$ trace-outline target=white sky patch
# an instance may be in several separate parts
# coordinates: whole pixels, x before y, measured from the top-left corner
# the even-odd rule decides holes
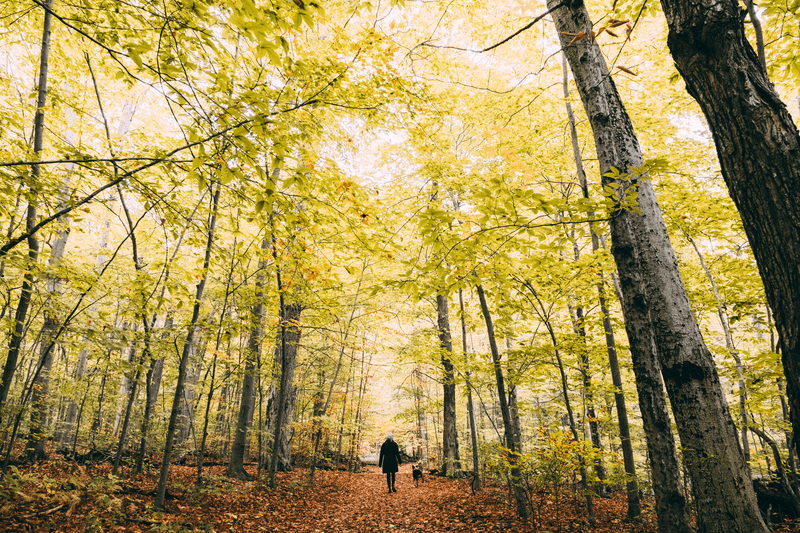
[[[699,142],[712,143],[713,139],[710,131],[705,121],[700,115],[692,113],[688,113],[680,115],[673,115],[670,119],[671,123],[677,127],[677,137],[682,138],[691,139]]]

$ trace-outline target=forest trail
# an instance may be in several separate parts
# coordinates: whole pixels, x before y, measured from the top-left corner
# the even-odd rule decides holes
[[[368,472],[359,474],[335,473],[325,473],[327,480],[321,491],[329,490],[321,499],[327,500],[326,510],[304,529],[297,531],[393,531],[397,532],[428,531],[493,531],[501,522],[520,531],[522,526],[514,517],[513,509],[492,498],[474,497],[468,481],[450,480],[435,476],[425,475],[424,480],[414,487],[410,464],[401,466],[396,478],[396,493],[388,493],[385,475],[376,467],[370,467]],[[488,502],[492,507],[486,508]]]
[[[532,495],[533,518],[525,522],[517,519],[516,506],[505,486],[491,485],[473,495],[468,478],[460,480],[427,475],[424,482],[414,487],[410,464],[401,465],[396,481],[397,493],[387,493],[385,476],[373,465],[358,473],[317,470],[315,486],[310,486],[308,469],[300,468],[292,472],[278,474],[278,487],[273,491],[266,486],[266,474],[258,481],[236,481],[225,476],[225,466],[206,466],[202,485],[196,485],[197,467],[172,465],[165,512],[154,512],[152,507],[157,479],[153,473],[127,478],[111,477],[108,463],[91,466],[55,459],[19,467],[10,478],[11,483],[0,486],[0,532],[27,533],[147,532],[174,533],[250,533],[273,532],[312,533],[412,533],[467,532],[490,533],[510,532],[563,533],[657,533],[651,501],[646,505],[642,522],[635,524],[624,521],[626,506],[624,493],[617,492],[606,498],[594,498],[594,504],[598,522],[593,528],[587,524],[583,502],[562,486],[556,499],[549,491],[535,491]],[[773,530],[782,533],[797,532],[796,524],[786,523]],[[250,474],[256,474],[255,465],[245,466]]]
[[[68,533],[101,532],[209,532],[224,533],[288,532],[305,533],[351,532],[427,532],[569,532],[588,531],[583,508],[571,494],[563,494],[557,501],[541,493],[533,503],[539,527],[533,521],[523,522],[516,517],[516,508],[504,486],[490,486],[473,495],[468,481],[425,475],[425,482],[413,485],[410,463],[402,465],[396,479],[397,493],[387,493],[385,476],[375,467],[368,467],[362,473],[317,470],[315,487],[309,484],[309,470],[303,469],[278,474],[278,488],[272,491],[266,487],[266,480],[246,482],[231,480],[225,476],[225,466],[206,467],[202,486],[195,485],[196,467],[172,465],[168,497],[163,514],[154,512],[152,507],[156,478],[150,474],[123,479],[109,477],[110,467],[106,463],[88,468],[69,462],[53,460],[22,467],[15,476],[16,487],[7,486],[0,510],[0,532],[53,532]],[[624,497],[619,493],[610,499],[595,499],[599,523],[592,532],[654,533],[656,529],[649,512],[641,525],[625,523]],[[245,468],[255,475],[254,464]]]
[[[275,493],[265,495],[272,505],[268,505],[264,512],[262,529],[234,529],[238,531],[289,531],[301,533],[336,532],[406,532],[471,531],[534,531],[517,519],[515,508],[509,506],[503,490],[495,488],[473,495],[468,480],[455,480],[427,475],[415,488],[409,464],[403,464],[396,477],[396,493],[388,493],[385,475],[376,467],[369,467],[363,472],[317,471],[315,489],[308,486],[308,470],[302,470],[282,475],[281,485]]]

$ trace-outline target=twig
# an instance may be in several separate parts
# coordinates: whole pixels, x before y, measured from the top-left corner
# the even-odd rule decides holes
[[[35,512],[24,515],[22,515],[22,518],[30,518],[35,516],[39,516],[48,515],[55,512],[64,507],[67,504],[61,504],[51,509],[44,511]]]
[[[419,46],[426,46],[436,48],[449,49],[477,53],[484,53],[492,50],[508,42],[530,28],[536,23],[557,9],[558,9],[568,4],[564,0],[550,9],[535,18],[530,22],[512,34],[501,41],[493,45],[480,50],[476,50],[453,46],[443,46],[430,44],[426,42],[421,43]]]

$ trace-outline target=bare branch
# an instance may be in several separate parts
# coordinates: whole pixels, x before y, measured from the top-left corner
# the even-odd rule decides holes
[[[425,46],[434,48],[449,49],[475,53],[484,53],[492,50],[508,42],[535,25],[539,21],[557,9],[558,9],[567,5],[567,1],[563,1],[535,18],[530,22],[509,36],[497,43],[493,45],[480,50],[476,50],[467,48],[452,46],[433,45],[426,42],[421,43],[417,46]]]

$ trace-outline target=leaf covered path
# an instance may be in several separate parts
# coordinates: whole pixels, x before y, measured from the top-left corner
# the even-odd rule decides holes
[[[154,513],[152,507],[156,479],[152,474],[127,479],[109,478],[108,465],[95,466],[89,471],[73,463],[46,461],[20,470],[17,476],[19,485],[3,487],[4,502],[0,509],[0,531],[29,532],[144,531],[207,531],[239,533],[288,531],[301,533],[334,532],[489,532],[512,531],[567,532],[588,531],[583,509],[569,493],[556,500],[542,494],[534,498],[533,506],[539,523],[518,521],[513,503],[504,487],[492,486],[473,495],[468,481],[425,476],[425,482],[414,488],[410,465],[402,465],[396,482],[397,493],[388,494],[384,475],[374,466],[361,473],[317,471],[315,487],[308,484],[308,469],[278,475],[278,489],[270,490],[261,482],[232,481],[224,476],[224,466],[205,469],[209,476],[200,487],[195,485],[196,467],[173,465],[165,513]],[[652,516],[648,514],[642,524],[625,523],[624,497],[618,494],[611,498],[594,500],[599,522],[592,532],[655,533]],[[247,466],[248,471],[255,473],[253,466]]]

